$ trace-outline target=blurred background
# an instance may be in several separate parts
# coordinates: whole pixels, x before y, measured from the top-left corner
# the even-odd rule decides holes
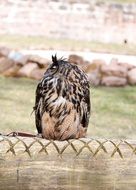
[[[136,136],[136,48],[136,0],[53,0],[0,0],[0,88],[0,105],[1,109],[0,120],[0,132],[5,134],[14,131],[19,131],[36,133],[34,118],[34,114],[31,115],[35,99],[35,91],[38,81],[43,75],[46,69],[51,62],[51,55],[57,53],[58,57],[66,57],[69,61],[78,65],[86,72],[89,78],[91,85],[90,89],[91,93],[92,111],[88,132],[88,136],[94,138],[125,138],[134,139]]]

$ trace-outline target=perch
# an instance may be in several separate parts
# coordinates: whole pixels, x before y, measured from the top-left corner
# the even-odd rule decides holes
[[[136,190],[136,141],[124,140],[88,139],[90,138],[85,138],[77,140],[61,141],[51,141],[39,138],[17,137],[10,137],[0,136],[0,190],[28,190],[46,190],[60,189],[68,190],[70,189],[74,190],[78,189],[93,190],[112,190],[116,189],[121,190]]]

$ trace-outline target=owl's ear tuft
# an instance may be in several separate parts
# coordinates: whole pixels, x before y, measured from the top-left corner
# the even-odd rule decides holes
[[[52,62],[57,65],[58,65],[58,62],[56,54],[55,55],[54,57],[52,54]]]

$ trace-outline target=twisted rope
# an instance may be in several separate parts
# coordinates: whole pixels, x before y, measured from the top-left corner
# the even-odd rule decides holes
[[[9,145],[5,147],[7,150],[0,148],[0,155],[3,150],[5,155],[12,153],[13,157],[19,154],[18,152],[19,148],[18,147],[20,143],[22,153],[26,153],[29,157],[32,157],[33,152],[31,149],[36,147],[37,144],[38,146],[39,147],[35,149],[38,150],[36,154],[46,153],[44,154],[46,155],[50,155],[50,147],[51,145],[53,150],[54,148],[55,153],[61,157],[62,157],[65,152],[69,149],[71,149],[76,158],[84,152],[84,149],[87,149],[87,153],[89,153],[89,155],[93,157],[97,157],[97,156],[101,150],[104,154],[108,154],[111,158],[118,154],[120,158],[124,158],[123,151],[122,151],[120,146],[125,145],[133,155],[136,155],[136,145],[131,143],[127,141],[118,140],[118,142],[116,142],[112,140],[108,140],[82,139],[75,140],[75,139],[70,140],[61,142],[57,141],[49,140],[42,139],[34,137],[32,138],[10,137],[6,137],[2,136],[0,142],[0,146],[2,142],[4,145],[5,143]],[[109,151],[106,146],[108,142],[112,145],[113,149]],[[77,141],[79,144],[78,148],[77,146]]]

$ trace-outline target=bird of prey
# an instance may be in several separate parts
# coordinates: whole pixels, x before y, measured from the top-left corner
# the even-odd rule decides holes
[[[77,65],[70,63],[64,59],[57,59],[56,55],[52,57],[52,63],[46,71],[43,77],[39,83],[36,90],[36,95],[34,111],[35,111],[35,119],[36,127],[38,131],[38,134],[41,134],[43,138],[57,140],[64,140],[81,138],[86,136],[87,128],[89,123],[90,111],[90,99],[89,82],[85,73],[80,69],[79,69]]]

